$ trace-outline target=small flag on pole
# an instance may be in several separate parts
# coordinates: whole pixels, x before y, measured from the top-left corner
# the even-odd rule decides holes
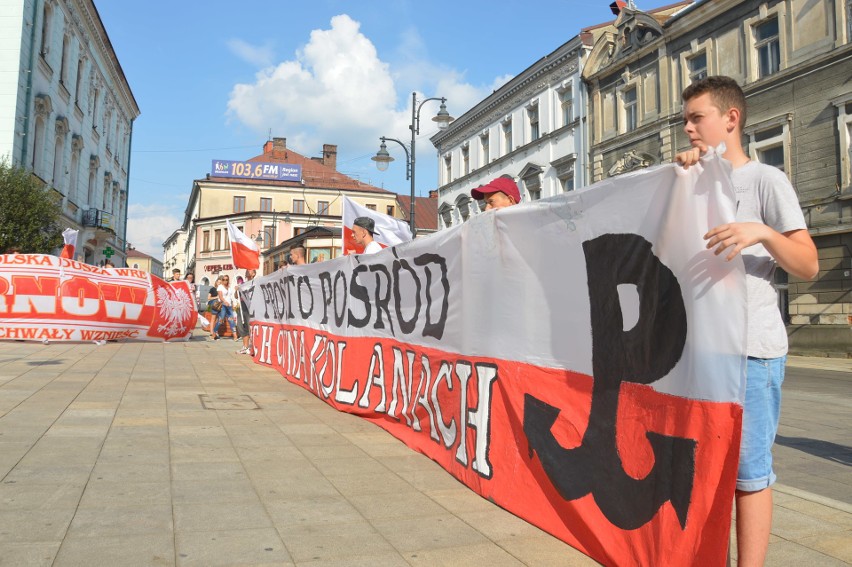
[[[77,237],[78,237],[78,231],[67,227],[62,233],[64,240],[64,246],[60,255],[61,258],[73,259],[75,253]]]
[[[256,243],[246,236],[243,232],[233,225],[226,218],[226,223],[229,235],[234,266],[243,269],[259,269],[259,249]]]

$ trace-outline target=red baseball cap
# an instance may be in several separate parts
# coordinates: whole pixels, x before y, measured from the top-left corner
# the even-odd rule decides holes
[[[484,199],[486,195],[497,192],[501,192],[514,199],[515,203],[520,203],[520,195],[518,187],[514,180],[507,177],[498,177],[485,185],[471,190],[471,196],[475,199],[480,200]]]

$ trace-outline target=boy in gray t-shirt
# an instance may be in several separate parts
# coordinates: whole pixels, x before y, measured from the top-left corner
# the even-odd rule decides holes
[[[732,179],[738,202],[736,222],[715,227],[705,235],[708,249],[715,248],[715,255],[725,253],[728,261],[741,254],[746,268],[748,321],[747,350],[748,358],[741,444],[736,493],[738,563],[742,566],[763,564],[768,546],[772,513],[772,496],[770,486],[775,482],[771,453],[780,414],[780,401],[787,347],[786,331],[778,307],[772,280],[776,264],[803,280],[813,279],[818,271],[817,252],[806,226],[795,192],[784,173],[770,166],[751,161],[741,146],[742,129],[745,124],[747,111],[744,92],[732,78],[712,75],[694,83],[684,90],[684,128],[693,148],[677,155],[675,160],[686,168],[697,163],[708,148],[726,144],[724,156],[733,166]]]

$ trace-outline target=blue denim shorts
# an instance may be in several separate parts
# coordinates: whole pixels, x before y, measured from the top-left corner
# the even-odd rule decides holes
[[[770,487],[777,479],[772,469],[772,450],[779,422],[781,399],[781,388],[784,378],[786,356],[769,359],[748,357],[747,363],[746,390],[743,415],[742,437],[736,489],[741,491],[754,492]]]

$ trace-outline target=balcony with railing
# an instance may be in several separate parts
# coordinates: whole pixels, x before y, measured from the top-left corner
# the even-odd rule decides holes
[[[115,222],[114,215],[108,212],[96,209],[89,209],[82,214],[82,224],[86,227],[93,227],[110,231],[114,234],[115,232]]]

